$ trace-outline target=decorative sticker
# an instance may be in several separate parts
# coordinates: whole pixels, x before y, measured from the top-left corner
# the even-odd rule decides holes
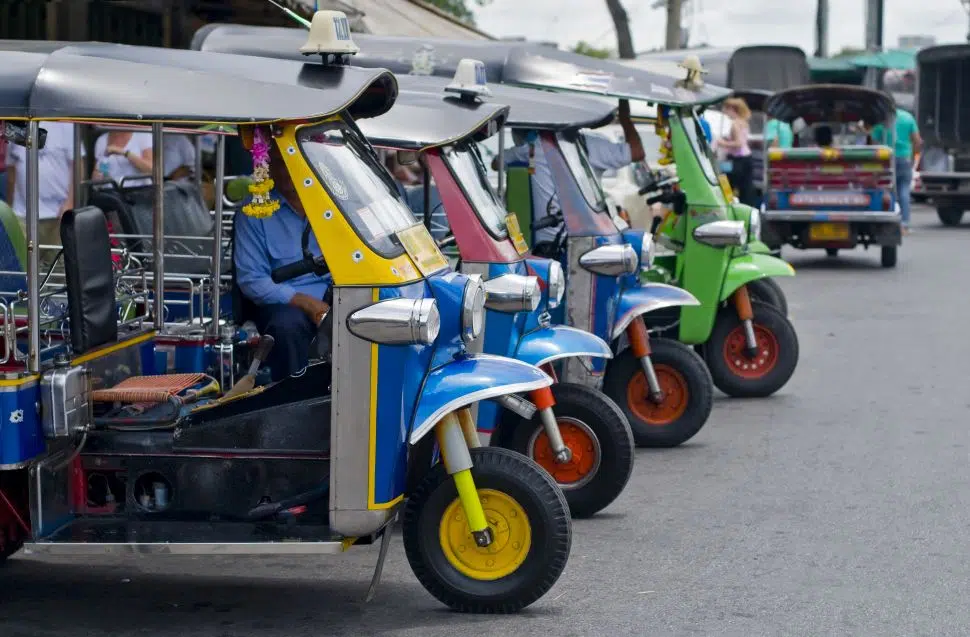
[[[432,75],[436,66],[435,49],[432,45],[426,44],[421,44],[414,52],[412,56],[410,74],[413,75]]]
[[[24,412],[22,409],[18,409],[11,412],[9,418],[10,423],[17,424],[22,423],[24,418]]]
[[[322,177],[325,184],[334,196],[342,200],[346,200],[350,197],[347,187],[340,178],[336,176],[324,162],[320,161],[316,163],[318,171]]]
[[[613,73],[603,72],[577,72],[571,83],[574,86],[606,93],[609,89],[611,85],[613,77]]]
[[[431,235],[423,225],[418,224],[405,230],[398,232],[397,235],[403,247],[422,275],[427,276],[449,266],[448,262],[442,254]]]
[[[506,224],[510,239],[511,239],[515,248],[519,254],[523,254],[527,252],[529,248],[521,231],[518,219],[515,213],[509,213],[506,218]]]

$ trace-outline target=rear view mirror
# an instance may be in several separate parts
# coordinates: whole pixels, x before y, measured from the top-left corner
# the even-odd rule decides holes
[[[28,128],[26,124],[15,122],[8,121],[3,122],[2,135],[4,139],[13,144],[23,147],[27,147],[27,134]],[[38,128],[38,149],[43,149],[46,143],[46,139],[47,133],[46,129]]]
[[[418,159],[418,153],[412,151],[398,150],[397,153],[397,162],[400,164],[405,166],[410,165],[417,163]]]

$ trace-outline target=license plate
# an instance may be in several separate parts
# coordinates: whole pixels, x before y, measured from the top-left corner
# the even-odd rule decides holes
[[[528,251],[528,246],[521,231],[517,216],[513,213],[509,213],[506,218],[506,224],[510,239],[511,239],[516,250],[519,254],[523,254]]]
[[[844,241],[849,239],[850,235],[849,223],[815,223],[810,226],[809,233],[810,239],[814,241]]]
[[[870,195],[863,193],[833,192],[800,192],[791,194],[789,201],[792,206],[805,207],[825,207],[829,206],[852,207],[864,207],[870,205],[871,201]]]

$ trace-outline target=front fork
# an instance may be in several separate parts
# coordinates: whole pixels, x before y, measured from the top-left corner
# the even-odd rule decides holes
[[[637,316],[629,325],[626,330],[632,352],[639,360],[647,382],[651,400],[658,404],[662,403],[665,397],[652,362],[648,331],[642,316]]]
[[[471,471],[473,465],[469,449],[480,446],[476,428],[468,408],[445,415],[435,426],[435,433],[443,464],[448,474],[452,476],[473,537],[477,546],[484,547],[491,545],[494,540],[494,534],[487,522],[481,500],[476,489]]]
[[[758,344],[756,338],[753,321],[753,310],[749,293],[746,285],[742,285],[733,293],[732,297],[738,316],[742,323],[745,336],[745,355],[752,357],[756,356],[758,351]]]
[[[555,405],[555,399],[549,386],[530,392],[530,398],[539,411],[540,420],[547,435],[556,462],[562,464],[568,463],[572,458],[572,452],[565,444],[556,418],[553,409]],[[554,373],[550,365],[546,371],[555,378]]]

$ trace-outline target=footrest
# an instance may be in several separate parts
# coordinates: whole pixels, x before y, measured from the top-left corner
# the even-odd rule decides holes
[[[164,402],[188,389],[200,384],[207,380],[215,381],[203,373],[188,373],[184,374],[141,376],[129,377],[111,388],[94,390],[91,397],[94,402],[156,403]]]

